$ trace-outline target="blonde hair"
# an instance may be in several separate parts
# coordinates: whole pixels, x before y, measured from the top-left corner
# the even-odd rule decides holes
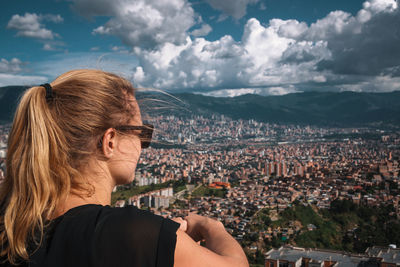
[[[134,96],[134,89],[130,82],[116,75],[97,70],[74,70],[61,75],[51,83],[53,90],[53,99],[45,100],[46,89],[41,86],[32,87],[24,93],[17,108],[9,137],[6,164],[6,177],[0,188],[0,259],[4,258],[14,265],[23,260],[29,260],[31,246],[38,248],[42,241],[44,229],[58,206],[66,197],[70,193],[90,192],[90,189],[79,171],[89,156],[96,152],[97,143],[106,129],[114,127],[118,124],[127,122],[132,115],[136,112],[128,99],[129,94]]]

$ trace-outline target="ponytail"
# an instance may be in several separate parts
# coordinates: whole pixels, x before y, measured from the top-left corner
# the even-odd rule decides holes
[[[43,230],[47,221],[52,217],[54,211],[60,200],[65,199],[66,195],[70,190],[71,182],[71,176],[74,172],[68,161],[68,155],[65,137],[52,116],[48,101],[45,100],[45,87],[32,87],[24,94],[16,111],[8,142],[7,163],[6,176],[0,191],[0,243],[1,249],[0,258],[5,258],[12,264],[16,264],[20,260],[29,260],[29,254],[28,247],[34,246],[38,247],[43,237]]]

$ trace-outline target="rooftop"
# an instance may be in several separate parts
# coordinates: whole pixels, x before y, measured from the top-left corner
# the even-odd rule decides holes
[[[272,249],[266,253],[266,259],[291,261],[289,262],[295,262],[302,258],[307,258],[316,261],[324,261],[337,262],[339,267],[354,267],[358,266],[363,262],[373,261],[375,260],[380,261],[380,257],[384,263],[394,263],[400,267],[400,249],[377,247],[368,248],[365,254],[352,254],[347,252],[330,250],[316,249],[309,249],[290,246],[285,246],[278,249]]]

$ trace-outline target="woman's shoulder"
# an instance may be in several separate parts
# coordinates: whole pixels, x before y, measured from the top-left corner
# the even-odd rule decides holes
[[[85,204],[87,205],[78,206],[73,208],[68,211],[63,215],[54,220],[56,224],[63,222],[88,220],[92,221],[96,224],[112,223],[123,222],[138,223],[144,221],[150,222],[161,223],[164,218],[160,216],[154,214],[149,211],[145,210],[141,210],[134,206],[116,207],[106,206],[94,204]]]
[[[118,257],[121,261],[120,262],[123,266],[122,262],[135,262],[137,266],[163,266],[156,264],[160,262],[173,262],[173,258],[176,242],[176,232],[180,225],[173,221],[154,214],[148,211],[139,209],[133,206],[128,206],[120,208],[103,207],[96,224],[95,237],[93,244],[94,251],[97,256],[97,262],[106,262],[111,264],[110,259]],[[107,255],[113,255],[113,257],[105,256]],[[169,264],[165,266],[173,266]]]
[[[115,207],[92,204],[79,206],[71,209],[63,215],[53,221],[57,228],[61,227],[74,225],[74,228],[80,228],[84,225],[87,227],[94,227],[96,232],[102,231],[113,232],[125,232],[123,233],[131,232],[137,235],[146,234],[147,230],[158,233],[161,228],[172,229],[176,230],[180,226],[173,221],[154,214],[147,210],[138,209],[136,206]]]
[[[145,210],[141,210],[134,206],[116,207],[105,206],[100,208],[99,216],[98,215],[96,224],[98,228],[105,227],[110,228],[108,227],[118,228],[114,230],[130,230],[135,229],[134,233],[138,233],[138,229],[148,229],[155,230],[155,228],[160,228],[165,218],[154,214],[149,211]]]
[[[141,210],[134,206],[116,207],[111,207],[107,206],[102,208],[100,215],[98,216],[97,225],[98,228],[106,228],[110,231],[110,227],[116,231],[121,230],[125,232],[127,231],[135,235],[145,235],[147,236],[154,235],[154,233],[159,233],[166,230],[175,232],[179,228],[179,224],[171,220],[158,215],[156,215],[149,211],[145,210]]]
[[[47,234],[55,240],[73,240],[86,243],[99,244],[113,244],[117,243],[124,244],[136,244],[133,246],[156,246],[159,240],[160,235],[165,235],[170,233],[175,234],[179,225],[172,221],[161,216],[156,215],[149,211],[139,209],[134,206],[116,207],[89,204],[72,208],[63,215],[54,220]]]

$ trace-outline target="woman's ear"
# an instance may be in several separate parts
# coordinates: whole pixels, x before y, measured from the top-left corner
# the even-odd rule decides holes
[[[111,128],[110,128],[108,129],[107,129],[102,138],[102,146],[101,148],[103,153],[106,158],[110,158],[114,155],[117,140],[116,139],[116,133],[115,129]]]

